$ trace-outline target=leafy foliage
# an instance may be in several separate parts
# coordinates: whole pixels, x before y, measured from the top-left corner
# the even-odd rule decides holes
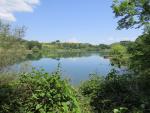
[[[109,45],[102,44],[98,45],[94,45],[87,43],[74,43],[55,41],[56,42],[47,43],[43,43],[43,51],[62,51],[73,52],[77,52],[92,51],[104,51],[108,49],[110,49]]]
[[[24,57],[26,53],[26,49],[24,43],[23,45],[23,40],[21,39],[24,35],[25,31],[25,27],[24,26],[22,27],[16,27],[14,28],[9,24],[2,23],[0,20],[0,71],[1,69],[1,68],[10,64],[12,64],[22,59],[24,59]]]
[[[138,37],[135,42],[129,49],[130,50],[128,50],[131,55],[132,53],[131,60],[131,64],[130,68],[134,70],[137,73],[150,75],[150,33],[146,34],[144,34]]]
[[[118,22],[118,29],[127,28],[127,29],[136,26],[134,25],[138,25],[135,27],[148,26],[149,26],[150,22],[150,1],[148,0],[114,0],[112,7],[116,17],[120,17],[121,18]]]
[[[35,49],[33,48],[42,49],[42,44],[37,41],[26,41],[26,47],[30,50]]]
[[[144,83],[139,77],[133,77],[135,76],[128,74],[122,75],[116,74],[118,73],[114,70],[112,70],[105,78],[101,78],[97,76],[93,78],[91,78],[87,81],[84,82],[80,88],[81,92],[84,96],[90,97],[90,103],[93,108],[94,112],[103,113],[112,113],[110,112],[119,113],[138,113],[136,112],[144,113],[149,111],[150,102],[149,97],[149,96],[143,93],[149,91],[147,90],[140,90],[145,87],[142,86],[143,82]]]
[[[1,96],[0,94],[1,101],[0,106],[1,104],[0,111],[2,113],[6,112],[25,113],[59,113],[79,113],[81,112],[77,98],[76,92],[67,81],[62,79],[59,71],[55,72],[50,75],[49,74],[42,71],[35,71],[35,70],[31,73],[25,73],[20,75],[18,80],[13,83],[4,85],[1,85]]]
[[[119,44],[115,44],[111,46],[110,54],[111,58],[112,65],[118,65],[116,66],[121,67],[123,65],[127,65],[128,61],[129,54],[128,56],[126,47]]]

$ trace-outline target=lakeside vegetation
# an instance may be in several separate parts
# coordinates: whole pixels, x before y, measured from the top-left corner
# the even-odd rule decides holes
[[[41,43],[37,41],[31,41],[25,40],[23,39],[26,30],[24,26],[22,27],[14,27],[9,24],[5,23],[4,24],[1,20],[0,22],[0,63],[0,68],[5,67],[8,65],[14,64],[14,63],[25,60],[31,57],[33,58],[38,56],[40,57],[44,56],[54,58],[67,57],[67,55],[75,56],[79,56],[86,52],[109,52],[111,46],[103,44],[98,45],[94,45],[86,43],[77,43],[61,42],[58,40],[48,43]]]
[[[66,54],[57,54],[60,53],[67,52],[72,55],[77,52],[81,56],[82,52],[91,51],[107,51],[112,62],[112,65],[119,66],[117,67],[125,66],[128,68],[128,72],[121,74],[114,69],[105,77],[100,76],[96,74],[91,74],[89,80],[83,82],[76,88],[70,84],[68,80],[62,78],[62,74],[60,70],[60,66],[58,64],[58,69],[54,72],[50,74],[47,73],[42,70],[34,70],[29,73],[0,73],[0,113],[149,113],[150,111],[150,34],[149,23],[150,19],[149,0],[145,0],[131,1],[124,0],[120,2],[116,0],[112,6],[116,17],[123,17],[118,23],[118,29],[134,27],[132,26],[136,25],[145,28],[143,34],[137,38],[134,42],[127,41],[123,41],[119,43],[115,43],[110,45],[105,45],[103,44],[94,46],[90,44],[70,43],[61,43],[60,41],[56,41],[51,43],[40,43],[36,41],[28,41],[21,39],[24,35],[24,27],[11,29],[10,25],[6,24],[0,23],[0,69],[6,66],[22,60],[26,60],[27,55],[34,55],[29,57],[34,58],[35,53],[40,56],[44,55],[53,58],[60,57],[60,55],[67,58]],[[139,18],[135,17],[137,14]],[[139,7],[141,10],[139,11]]]
[[[108,55],[113,46],[118,44],[118,45],[122,46],[127,47],[129,43],[133,43],[129,41],[123,41],[116,43],[108,45],[104,44],[94,45],[86,43],[77,43],[61,42],[58,40],[48,43],[41,43],[37,41],[32,41],[24,40],[23,38],[25,34],[25,27],[14,27],[9,24],[3,23],[1,20],[0,25],[0,59],[1,57],[0,66],[1,68],[15,63],[30,59],[37,59],[42,57],[57,58],[55,59],[62,57],[66,58],[71,56],[72,57],[81,56],[87,54],[91,52],[98,52],[103,53],[109,56],[111,56],[112,55]]]

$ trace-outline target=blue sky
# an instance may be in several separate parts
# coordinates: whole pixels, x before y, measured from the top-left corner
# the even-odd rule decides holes
[[[27,3],[28,0],[23,0],[25,4],[19,2],[19,1],[20,0],[14,0],[17,8],[20,4],[19,8],[12,11],[8,11],[4,15],[8,17],[7,20],[11,19],[12,23],[15,25],[24,25],[28,28],[25,39],[30,40],[37,40],[43,42],[50,42],[56,40],[60,40],[64,42],[80,42],[96,44],[102,43],[109,44],[113,42],[117,42],[121,40],[132,40],[136,39],[137,36],[141,34],[141,30],[136,29],[128,30],[122,30],[120,31],[116,30],[117,24],[117,19],[115,18],[111,8],[112,0],[39,0],[30,0],[31,3]],[[3,20],[7,18],[2,18],[4,14],[0,9],[0,16]],[[7,7],[7,3],[3,3],[3,8]],[[21,7],[21,4],[25,6],[26,8],[25,8]],[[2,1],[6,1],[11,2],[8,0],[2,0]],[[22,10],[18,9],[21,8],[22,8]]]

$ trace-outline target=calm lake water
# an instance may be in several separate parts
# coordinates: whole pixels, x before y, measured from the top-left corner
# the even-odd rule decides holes
[[[67,54],[62,55],[60,52],[60,54],[54,55],[44,56],[37,58],[30,58],[30,60],[27,60],[20,63],[17,63],[6,68],[4,69],[6,70],[18,72],[23,71],[21,72],[31,71],[33,66],[34,67],[37,69],[43,68],[45,71],[50,73],[55,71],[56,70],[59,63],[60,63],[61,68],[63,75],[64,76],[71,79],[71,83],[74,84],[79,84],[80,81],[86,80],[89,78],[89,74],[96,73],[102,76],[106,76],[110,71],[113,67],[111,66],[110,61],[109,59],[104,59],[104,57],[99,53],[83,53],[71,55],[65,55]]]

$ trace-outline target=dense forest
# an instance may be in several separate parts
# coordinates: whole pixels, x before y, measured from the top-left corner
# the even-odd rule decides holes
[[[126,66],[128,70],[126,73],[121,74],[116,71],[118,70],[112,69],[111,71],[107,76],[103,77],[96,74],[92,74],[89,78],[89,80],[84,81],[77,87],[72,86],[67,79],[62,77],[61,68],[59,64],[55,72],[51,73],[52,74],[46,73],[43,69],[39,70],[32,69],[34,70],[32,72],[20,73],[0,73],[0,113],[149,113],[150,111],[150,0],[113,0],[112,8],[116,17],[120,19],[118,22],[118,30],[132,28],[134,27],[138,29],[143,28],[143,34],[138,37],[134,42],[128,41],[123,41],[115,43],[109,45],[101,44],[97,45],[77,43],[71,43],[61,42],[58,40],[48,43],[42,43],[35,41],[28,41],[23,39],[25,32],[25,27],[14,28],[10,25],[2,22],[0,22],[0,69],[6,66],[22,60],[26,60],[26,56],[39,53],[51,57],[54,57],[48,54],[54,51],[61,52],[74,52],[95,51],[103,51],[108,53],[108,56],[114,66],[117,67]]]

